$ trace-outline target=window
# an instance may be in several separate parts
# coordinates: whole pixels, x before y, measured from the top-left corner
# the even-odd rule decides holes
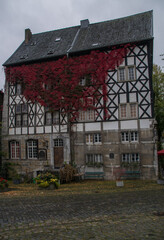
[[[130,114],[131,118],[133,118],[137,117],[137,113],[136,104],[130,104]]]
[[[17,127],[26,126],[28,125],[28,113],[27,115],[28,109],[28,104],[24,103],[26,104],[17,104],[16,107],[16,125]]]
[[[136,131],[131,131],[129,132],[122,132],[121,135],[121,141],[124,142],[137,142],[138,140],[138,132]]]
[[[63,145],[63,140],[59,138],[57,139],[55,139],[54,142],[54,147],[62,147]]]
[[[23,126],[27,126],[28,124],[28,115],[27,114],[23,114],[22,117],[23,121],[22,119],[22,124]]]
[[[16,86],[16,93],[17,95],[21,95],[22,93],[22,85],[19,83],[17,83]]]
[[[135,142],[138,141],[138,132],[136,131],[132,132],[130,132],[131,142]]]
[[[53,111],[53,124],[59,124],[59,111],[55,111],[54,113]]]
[[[21,115],[20,114],[18,115],[17,113],[16,118],[16,127],[21,127]]]
[[[120,68],[119,71],[119,80],[121,81],[125,81],[125,68]]]
[[[126,118],[127,116],[127,105],[126,104],[122,104],[121,106],[120,104],[120,114],[121,118]]]
[[[135,103],[129,103],[125,104],[120,104],[120,117],[121,119],[125,119],[130,118],[130,119],[132,118],[136,118],[138,117],[137,104]]]
[[[127,132],[122,132],[121,134],[121,138],[122,142],[129,142],[129,133]]]
[[[101,134],[99,133],[95,133],[93,134],[87,134],[86,137],[86,144],[101,143]]]
[[[122,163],[135,163],[136,161],[136,163],[140,162],[140,158],[138,153],[123,153],[122,156]]]
[[[92,82],[92,78],[90,74],[88,74],[86,75],[80,79],[79,84],[81,86],[90,86]]]
[[[135,79],[134,72],[134,67],[128,67],[128,80],[134,80]]]
[[[59,122],[60,116],[59,115],[59,111],[50,112],[48,107],[46,108],[45,109],[45,124],[48,125],[55,124],[59,124],[60,120]]]
[[[86,157],[86,165],[89,167],[99,167],[103,166],[103,163],[102,154],[87,154]]]
[[[118,68],[118,80],[121,81],[131,81],[136,79],[135,68],[134,66],[124,66],[126,67],[122,67]]]
[[[94,121],[95,119],[95,111],[92,109],[88,109],[85,111],[79,111],[79,121]]]
[[[38,155],[38,141],[36,140],[31,140],[27,141],[27,158],[30,159],[36,159]]]
[[[51,125],[52,121],[52,113],[50,112],[46,112],[46,118],[45,122],[46,120],[46,125]]]
[[[13,142],[10,142],[10,155],[11,159],[19,159],[20,157],[20,149],[19,142],[15,141],[11,141]]]

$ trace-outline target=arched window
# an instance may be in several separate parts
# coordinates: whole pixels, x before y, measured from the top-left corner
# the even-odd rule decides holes
[[[13,159],[19,159],[20,157],[20,146],[19,142],[14,140],[15,141],[10,141],[10,158]]]

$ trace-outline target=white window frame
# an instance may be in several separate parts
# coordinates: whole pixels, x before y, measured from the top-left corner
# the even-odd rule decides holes
[[[30,159],[37,159],[38,157],[38,144],[37,140],[28,140],[27,143],[27,158]]]
[[[124,131],[122,132],[121,133],[121,142],[124,143],[134,142],[138,142],[138,131]]]
[[[78,117],[79,122],[80,122],[89,121],[87,122],[91,121],[95,121],[95,110],[90,108],[89,107],[86,111],[82,110],[79,111],[79,119]]]
[[[139,153],[123,153],[122,156],[122,160],[121,158],[122,163],[139,163],[140,161],[140,157]]]
[[[136,69],[135,65],[131,65],[127,66],[124,66],[118,67],[118,73],[117,77],[119,82],[132,81],[136,80]],[[133,69],[133,71],[130,70]]]
[[[102,142],[102,138],[101,133],[88,133],[90,134],[86,134],[86,144],[101,144]]]
[[[103,158],[102,154],[86,154],[86,164],[92,166],[96,165],[94,164],[100,164],[98,163],[103,164]]]
[[[11,141],[10,144],[10,158],[13,159],[19,159],[20,157],[20,145],[18,141]]]
[[[138,103],[134,102],[136,103],[124,103],[119,105],[119,113],[120,119],[134,119],[138,118]],[[125,109],[125,116],[123,113],[123,106]],[[135,106],[135,109],[132,109],[132,106]],[[134,114],[135,111],[135,116]]]

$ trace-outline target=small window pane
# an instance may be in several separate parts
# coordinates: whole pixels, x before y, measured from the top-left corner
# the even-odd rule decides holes
[[[125,103],[124,105],[120,105],[120,112],[121,118],[126,118],[127,116],[127,107]]]
[[[138,117],[137,116],[137,111],[136,104],[130,104],[130,114],[132,118]]]
[[[121,81],[125,81],[125,68],[120,68],[119,71],[119,80]]]
[[[19,127],[21,126],[21,115],[16,115],[16,126]]]
[[[21,113],[21,104],[17,104],[16,107],[16,113]]]
[[[21,95],[22,89],[22,88],[21,84],[17,84],[16,87],[16,93],[17,95]]]
[[[28,124],[28,115],[27,114],[23,114],[23,126],[27,126]]]
[[[52,121],[52,114],[50,112],[46,112],[46,123],[47,125],[51,125]]]
[[[53,124],[59,124],[59,112],[57,111],[56,110],[53,114]]]
[[[94,141],[95,143],[100,142],[101,142],[101,134],[97,133],[99,134],[94,134]]]
[[[128,80],[134,80],[134,67],[128,67]]]

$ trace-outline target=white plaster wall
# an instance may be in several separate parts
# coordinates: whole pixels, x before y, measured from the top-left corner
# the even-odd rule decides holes
[[[140,120],[140,128],[142,129],[146,129],[150,128],[150,123],[149,119],[144,119]]]
[[[27,134],[27,128],[23,127],[22,130],[22,134]]]
[[[60,127],[60,131],[63,132],[67,132],[67,125],[61,125]]]
[[[120,121],[120,126],[121,130],[126,129],[138,129],[137,120],[127,120],[125,121]]]
[[[112,122],[103,122],[103,130],[118,130],[118,121],[114,121]]]
[[[75,124],[72,126],[72,130],[75,132],[83,132],[83,124],[81,123],[77,123],[79,124]]]
[[[55,125],[54,127],[53,125],[53,133],[58,133],[59,131],[59,125]]]
[[[51,133],[51,126],[45,126],[45,133]]]
[[[21,128],[16,128],[16,134],[21,134]]]
[[[34,134],[34,127],[29,127],[29,134]]]
[[[36,127],[36,133],[38,134],[39,133],[43,133],[44,131],[43,132],[43,127]]]
[[[14,133],[14,128],[9,128],[9,135],[14,135],[15,131]]]
[[[101,131],[101,124],[99,123],[85,123],[85,131]]]

